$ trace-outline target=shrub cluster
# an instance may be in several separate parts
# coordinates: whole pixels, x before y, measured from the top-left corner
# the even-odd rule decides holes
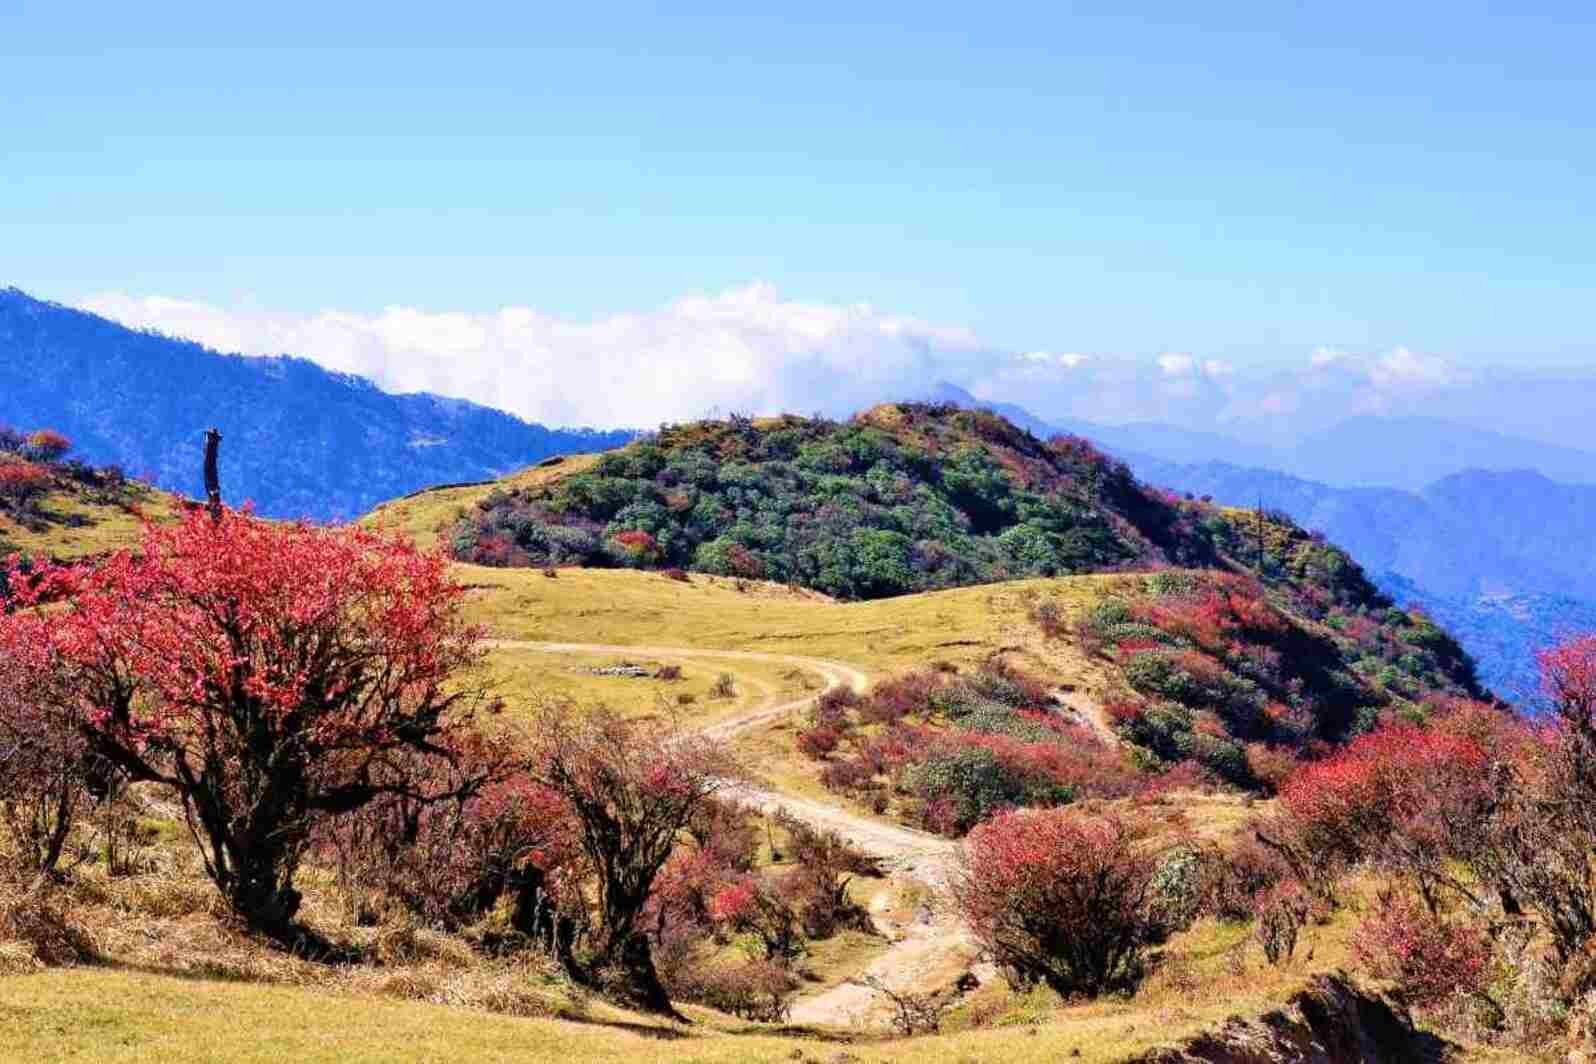
[[[1470,1023],[1507,1038],[1512,1024],[1533,1031],[1548,1022],[1566,1023],[1596,984],[1596,970],[1588,960],[1596,946],[1596,879],[1589,859],[1596,846],[1596,678],[1596,638],[1587,635],[1543,655],[1548,721],[1527,722],[1492,704],[1452,698],[1434,701],[1419,721],[1390,720],[1339,751],[1301,766],[1281,787],[1279,811],[1258,828],[1258,835],[1320,902],[1336,902],[1342,875],[1357,868],[1373,869],[1390,881],[1356,934],[1354,956],[1367,972],[1396,983],[1415,1005],[1470,1017]],[[1540,1001],[1534,1017],[1516,1016],[1529,1001]]]
[[[784,1019],[787,1001],[800,984],[793,966],[809,941],[827,938],[846,928],[870,930],[869,916],[849,898],[848,886],[852,876],[878,874],[874,864],[833,833],[821,832],[778,812],[774,826],[782,837],[769,868],[755,869],[756,837],[749,812],[725,803],[712,803],[689,826],[692,844],[677,849],[661,873],[644,916],[660,943],[661,975],[673,996],[718,1008],[749,1019],[771,1021]]]
[[[1333,585],[1272,584],[1244,575],[1169,571],[1148,576],[1088,611],[1077,627],[1082,644],[1112,664],[1124,682],[1125,694],[1110,709],[1120,731],[1154,767],[1193,760],[1223,779],[1248,787],[1273,789],[1289,774],[1294,758],[1372,727],[1384,713],[1423,714],[1409,694],[1476,696],[1479,689],[1466,662],[1422,616],[1393,609],[1384,599],[1353,594],[1359,586],[1342,579],[1342,599],[1363,602],[1355,614],[1342,604],[1320,610],[1329,619],[1357,615],[1361,624],[1334,637],[1297,621],[1317,608],[1301,592]],[[1373,671],[1363,664],[1376,646],[1389,664]]]
[[[966,676],[928,668],[881,680],[865,698],[839,688],[818,700],[810,725],[798,734],[799,749],[824,763],[821,780],[831,790],[854,793],[884,812],[895,799],[898,813],[917,825],[955,837],[1004,808],[1065,805],[1080,797],[1124,795],[1138,788],[1138,778],[1132,767],[1085,730],[1059,716],[1052,696],[1040,681],[996,658]]]
[[[592,469],[543,488],[494,492],[458,523],[450,537],[457,558],[492,565],[568,564],[672,568],[794,583],[846,598],[871,598],[1015,577],[1092,571],[1183,556],[1209,557],[1193,527],[1174,533],[1179,518],[1135,482],[1123,465],[1110,461],[1081,440],[1066,437],[1044,443],[989,414],[909,403],[842,423],[786,417],[758,423],[742,419],[665,427],[655,436],[603,457]]]

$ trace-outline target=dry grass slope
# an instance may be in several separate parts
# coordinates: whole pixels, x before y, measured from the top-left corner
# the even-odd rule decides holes
[[[595,454],[576,454],[551,459],[491,483],[429,489],[380,505],[360,521],[364,524],[403,533],[424,547],[436,546],[442,530],[454,522],[459,513],[497,489],[544,485],[591,467],[599,456]]]
[[[156,521],[172,520],[178,514],[180,503],[176,496],[154,489],[136,487],[133,507],[100,504],[79,495],[58,491],[50,493],[34,503],[38,518],[20,522],[14,515],[0,513],[0,556],[14,552],[63,560],[87,557],[135,546],[139,539],[143,516]]]

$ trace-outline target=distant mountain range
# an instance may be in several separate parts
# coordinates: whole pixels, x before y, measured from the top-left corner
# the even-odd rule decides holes
[[[1574,484],[1596,484],[1596,452],[1561,446],[1433,417],[1354,417],[1308,434],[1290,446],[1276,447],[1251,443],[1219,433],[1160,423],[1103,424],[1086,420],[1046,418],[1013,404],[981,400],[955,385],[942,381],[923,397],[991,409],[1040,435],[1063,431],[1084,436],[1128,461],[1137,458],[1186,464],[1222,463],[1246,468],[1277,470],[1296,477],[1338,487],[1389,487],[1416,491],[1454,473],[1476,470],[1503,472],[1534,470],[1553,480]]]
[[[1547,474],[1548,467],[1568,479],[1590,481],[1596,474],[1596,456],[1423,418],[1356,419],[1306,441],[1296,454],[1374,478],[1414,480],[1419,473],[1398,478],[1391,471],[1405,464],[1440,476],[1414,490],[1389,487],[1341,487],[1254,464],[1205,457],[1226,451],[1225,437],[1154,425],[1108,427],[1076,422],[1057,426],[1009,404],[985,404],[952,385],[939,385],[936,398],[993,409],[1040,435],[1063,431],[1086,436],[1125,461],[1143,481],[1236,506],[1278,509],[1348,550],[1386,592],[1401,602],[1420,604],[1443,622],[1478,660],[1483,681],[1503,696],[1524,702],[1536,692],[1536,652],[1573,632],[1596,628],[1596,484],[1559,482]],[[1465,461],[1491,462],[1503,455],[1532,467],[1502,471],[1454,466]],[[1170,453],[1195,455],[1187,460],[1169,460]]]
[[[230,502],[252,501],[266,515],[333,519],[357,516],[379,502],[434,484],[489,479],[554,454],[609,449],[635,436],[634,432],[546,428],[470,402],[424,394],[390,395],[363,378],[333,373],[299,357],[256,358],[222,354],[187,341],[129,329],[91,314],[31,298],[16,289],[0,290],[0,423],[54,427],[75,439],[80,454],[91,463],[122,465],[131,475],[150,475],[158,485],[194,496],[201,493],[202,432],[214,424],[224,433],[221,461],[224,493]]]

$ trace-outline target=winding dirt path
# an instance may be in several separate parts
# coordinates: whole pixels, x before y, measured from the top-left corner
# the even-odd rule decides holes
[[[828,803],[739,783],[730,792],[734,799],[767,814],[781,810],[819,829],[833,831],[879,862],[893,890],[881,892],[883,903],[905,888],[917,889],[921,901],[907,917],[884,904],[871,913],[879,928],[892,942],[861,974],[896,992],[926,990],[949,983],[968,967],[976,946],[954,911],[949,891],[958,844],[939,836],[867,817]],[[716,739],[728,739],[806,708],[826,692],[845,685],[863,692],[870,682],[866,672],[845,663],[803,656],[774,653],[657,646],[492,640],[489,647],[561,654],[622,654],[767,663],[801,668],[820,675],[825,682],[822,690],[787,700],[774,693],[733,716],[706,727],[703,734]],[[856,1025],[884,1021],[890,1004],[878,990],[851,981],[845,983],[799,997],[792,1006],[790,1022],[801,1024]]]

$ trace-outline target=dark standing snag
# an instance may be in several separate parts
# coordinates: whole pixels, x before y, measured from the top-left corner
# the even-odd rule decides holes
[[[219,446],[222,438],[218,428],[212,427],[205,432],[204,478],[208,511],[214,524],[220,524],[223,514],[218,465]]]

